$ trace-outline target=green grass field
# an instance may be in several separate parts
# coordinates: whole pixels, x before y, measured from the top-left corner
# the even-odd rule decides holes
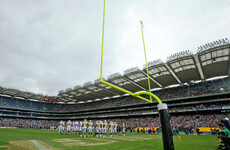
[[[90,149],[97,150],[142,150],[163,150],[163,146],[162,142],[161,135],[136,134],[127,133],[125,137],[120,134],[116,137],[98,138],[92,137],[88,138],[82,138],[78,135],[72,135],[58,134],[57,131],[49,130],[27,129],[0,129],[0,150],[7,149],[24,149],[22,150],[31,149],[71,149],[86,150]],[[178,141],[178,136],[174,136],[174,144],[176,150],[215,150],[219,143],[219,140],[215,137],[217,136],[205,135],[196,136],[192,135],[180,135],[181,139],[181,142]]]

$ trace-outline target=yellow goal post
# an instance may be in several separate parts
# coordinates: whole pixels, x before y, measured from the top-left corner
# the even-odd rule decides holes
[[[103,16],[103,20],[102,37],[102,41],[101,58],[101,63],[100,74],[100,78],[99,82],[106,85],[123,92],[129,94],[134,97],[136,97],[145,101],[152,103],[152,97],[160,104],[162,104],[161,100],[155,95],[152,93],[151,92],[150,82],[149,77],[148,68],[146,52],[145,47],[144,37],[143,30],[143,26],[142,21],[140,21],[141,25],[142,36],[144,49],[145,58],[146,64],[146,68],[148,80],[148,85],[149,89],[148,93],[147,91],[142,91],[134,93],[131,92],[127,90],[112,84],[108,82],[103,80],[102,71],[103,73],[103,58],[104,42],[104,32],[105,16],[105,0],[104,1]],[[147,99],[139,95],[149,95],[150,97],[150,99]]]

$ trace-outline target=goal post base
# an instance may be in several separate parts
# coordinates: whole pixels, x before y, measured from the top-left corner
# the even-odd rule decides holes
[[[173,136],[170,120],[170,116],[169,116],[167,104],[163,103],[157,105],[159,113],[161,123],[162,131],[162,135],[164,150],[174,150]]]

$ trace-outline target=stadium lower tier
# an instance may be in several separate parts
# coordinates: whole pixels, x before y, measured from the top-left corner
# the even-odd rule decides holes
[[[190,131],[190,130],[195,128],[195,123],[197,118],[199,118],[198,121],[197,127],[204,128],[207,133],[209,128],[217,128],[220,120],[226,117],[230,118],[228,113],[223,113],[221,114],[205,114],[187,115],[183,115],[171,116],[171,124],[173,129],[177,129],[180,131]],[[47,120],[31,119],[11,118],[5,117],[1,117],[0,120],[0,127],[11,127],[24,128],[45,129],[57,129],[59,124],[60,120]],[[146,130],[151,129],[152,125],[155,129],[159,128],[158,130],[160,133],[161,129],[160,120],[158,116],[153,117],[145,116],[147,117],[136,118],[138,117],[131,118],[111,119],[107,120],[107,122],[114,121],[112,122],[117,122],[118,126],[118,131],[121,131],[122,125],[122,123],[125,123],[127,133],[134,129],[140,128]],[[92,120],[93,124],[93,128],[94,127],[97,120]],[[82,120],[70,120],[73,121],[84,121]]]
[[[33,119],[60,120],[62,119],[67,120],[80,120],[84,119],[93,120],[99,119],[104,120],[116,118],[132,117],[153,116],[158,116],[158,113],[157,106],[152,105],[150,106],[140,106],[136,108],[135,107],[127,108],[110,109],[104,110],[98,110],[82,112],[55,113],[55,112],[50,113],[46,112],[27,111],[10,109],[11,108],[0,108],[0,116],[4,117],[19,118]],[[184,113],[191,114],[196,114],[203,113],[201,114],[214,113],[224,113],[230,112],[230,108],[229,101],[228,99],[218,99],[216,100],[207,100],[204,102],[199,100],[197,101],[178,103],[173,103],[168,105],[169,107],[169,112],[172,116],[178,114]]]

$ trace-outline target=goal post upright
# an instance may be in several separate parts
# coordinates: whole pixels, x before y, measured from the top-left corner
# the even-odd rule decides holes
[[[146,65],[146,69],[147,73],[148,81],[149,92],[145,91],[141,91],[139,92],[133,93],[127,90],[112,84],[108,82],[103,80],[102,76],[103,70],[103,58],[104,40],[104,33],[105,15],[105,0],[104,0],[103,15],[103,19],[102,36],[101,63],[100,74],[100,78],[99,82],[106,85],[116,89],[125,93],[129,94],[134,97],[136,97],[145,101],[152,103],[152,96],[159,104],[156,106],[158,107],[161,124],[162,130],[162,135],[164,150],[174,150],[173,137],[172,131],[171,129],[170,118],[169,116],[167,104],[161,102],[161,101],[157,96],[152,93],[151,92],[150,82],[149,78],[148,69],[146,52],[145,47],[143,29],[143,25],[141,20],[141,26],[143,42],[144,50]],[[145,98],[139,95],[148,95],[150,96],[150,100]]]
[[[146,68],[147,75],[148,81],[149,92],[151,93],[151,89],[149,76],[148,67],[147,58],[145,46],[144,36],[143,29],[143,22],[140,20],[142,34],[143,44],[145,58]],[[152,100],[152,98],[150,95],[150,100]]]

